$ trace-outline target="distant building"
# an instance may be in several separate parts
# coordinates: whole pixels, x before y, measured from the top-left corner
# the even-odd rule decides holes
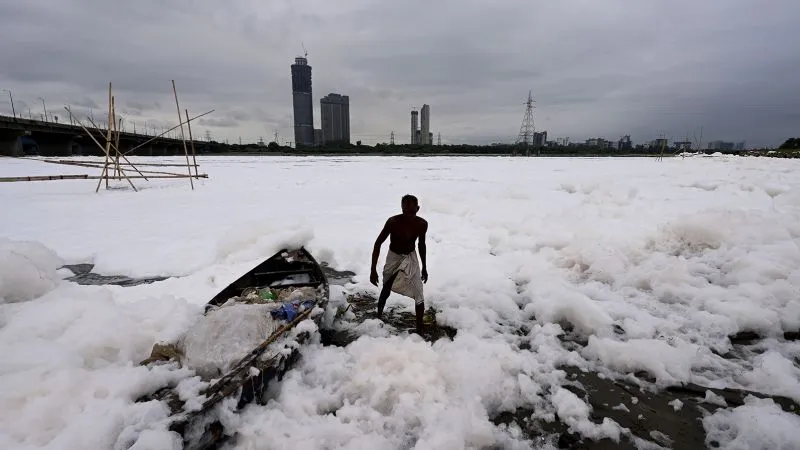
[[[297,57],[294,64],[291,67],[293,99],[294,128],[296,148],[313,146],[315,141],[314,136],[312,90],[311,69],[305,57]]]
[[[669,148],[669,143],[668,139],[664,138],[659,138],[650,142],[650,148],[653,149]]]
[[[718,150],[722,151],[729,150],[734,150],[735,144],[732,142],[728,142],[720,140],[710,141],[707,148],[709,150]]]
[[[321,115],[321,126],[323,143],[331,143],[336,142],[350,144],[349,109],[349,97],[332,93],[320,99]]]
[[[601,149],[609,149],[613,148],[613,142],[609,141],[602,138],[593,138],[585,140],[585,145],[589,147],[593,147]]]
[[[430,109],[428,104],[424,104],[421,109],[420,113],[421,127],[420,131],[420,135],[423,140],[424,141],[418,142],[423,145],[431,145],[432,141],[432,133],[430,133]]]
[[[547,131],[543,131],[541,132],[534,132],[533,139],[533,146],[534,148],[538,148],[545,147],[547,142]]]
[[[419,144],[418,116],[418,112],[412,109],[411,114],[411,144],[414,145]]]
[[[673,145],[677,151],[690,151],[692,148],[692,142],[690,141],[677,141],[673,143]]]
[[[628,150],[632,150],[633,147],[630,135],[625,135],[619,140],[617,145],[617,149],[623,151]]]

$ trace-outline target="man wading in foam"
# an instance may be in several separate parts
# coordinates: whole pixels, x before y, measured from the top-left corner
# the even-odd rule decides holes
[[[425,237],[428,227],[427,221],[416,215],[419,210],[418,199],[412,195],[404,195],[401,201],[402,214],[391,217],[387,220],[376,241],[373,248],[370,280],[373,285],[378,286],[378,274],[376,269],[381,246],[387,237],[391,237],[389,248],[383,272],[383,286],[378,300],[377,313],[378,319],[382,319],[383,310],[386,302],[391,292],[406,296],[415,300],[416,321],[417,333],[422,334],[424,308],[423,283],[427,282],[428,276],[426,264],[426,248]],[[421,272],[414,245],[419,237],[419,254],[422,264]]]

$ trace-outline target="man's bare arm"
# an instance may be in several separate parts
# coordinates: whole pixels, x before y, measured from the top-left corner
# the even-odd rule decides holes
[[[390,217],[386,222],[383,228],[379,234],[374,244],[372,256],[371,267],[371,273],[375,273],[377,270],[377,265],[381,246],[390,235],[392,219]]]

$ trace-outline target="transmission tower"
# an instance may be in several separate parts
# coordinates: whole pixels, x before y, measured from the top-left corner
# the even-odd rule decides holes
[[[394,131],[392,131],[390,135],[390,145],[393,146],[395,145],[395,138]]]
[[[439,132],[437,136],[437,146],[441,146],[441,133]]]
[[[526,110],[520,129],[516,144],[522,148],[526,156],[530,156],[530,151],[533,146],[534,135],[535,129],[533,115],[533,101],[531,91],[529,93],[526,103]]]

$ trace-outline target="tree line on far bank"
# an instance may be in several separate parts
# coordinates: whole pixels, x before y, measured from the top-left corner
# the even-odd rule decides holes
[[[560,145],[526,149],[522,145],[512,144],[473,145],[466,144],[436,145],[400,145],[378,144],[373,146],[361,144],[333,144],[324,146],[299,148],[282,146],[275,142],[267,144],[229,144],[212,141],[199,146],[198,153],[207,154],[298,154],[313,155],[317,154],[378,155],[480,155],[539,156],[655,156],[662,154],[662,148],[641,146],[630,149],[602,148],[582,144]],[[765,148],[742,151],[724,150],[702,150],[699,152],[709,154],[719,152],[725,154],[742,154],[800,158],[800,138],[789,138],[777,149]],[[680,151],[674,148],[663,149],[663,155],[679,155]]]

